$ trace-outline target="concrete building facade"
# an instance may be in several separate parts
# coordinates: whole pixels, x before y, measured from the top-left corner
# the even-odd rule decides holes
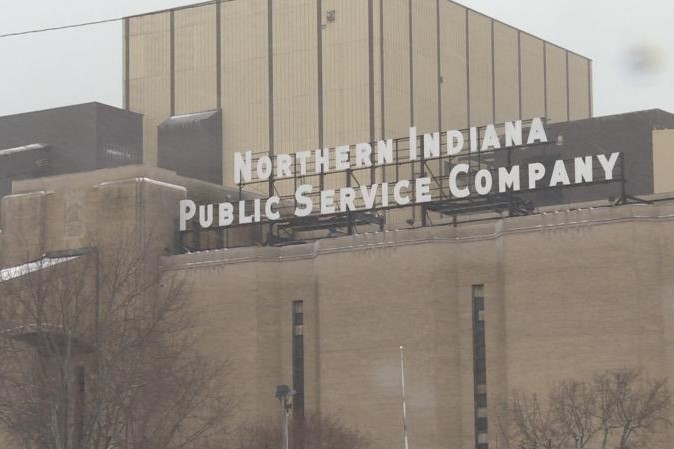
[[[94,102],[0,117],[0,198],[11,193],[12,181],[39,177],[94,170],[100,168],[142,163],[143,159],[142,140],[142,115]]]
[[[296,390],[294,414],[338,415],[347,425],[364,431],[382,448],[403,447],[399,347],[405,345],[410,444],[416,449],[498,448],[497,410],[513,390],[544,393],[559,380],[588,377],[603,369],[640,368],[653,377],[665,377],[674,391],[674,175],[674,118],[659,109],[593,120],[591,60],[447,0],[236,0],[211,2],[124,19],[124,92],[126,109],[143,115],[143,164],[70,174],[38,173],[12,183],[12,194],[1,199],[0,269],[18,266],[56,250],[81,248],[98,239],[112,238],[120,229],[149,240],[153,269],[188,279],[192,304],[204,312],[199,351],[217,361],[231,361],[233,381],[241,396],[235,419],[250,422],[275,420],[279,410],[274,387],[286,383]],[[281,242],[269,240],[263,226],[251,225],[195,237],[186,244],[177,226],[180,200],[191,199],[198,205],[261,198],[260,193],[232,188],[232,153],[246,150],[273,155],[404,137],[411,125],[421,133],[544,117],[550,141],[536,148],[522,145],[515,161],[565,159],[615,151],[624,154],[627,192],[640,198],[617,202],[613,190],[599,186],[560,189],[556,196],[535,198],[534,206],[518,215],[494,205],[476,212],[439,213],[427,222],[413,204],[378,228],[367,221],[339,237],[339,225],[324,225],[327,235],[303,235]],[[662,432],[652,449],[666,449],[674,444],[672,431]],[[188,153],[201,127],[208,131],[196,152]],[[346,178],[339,173],[326,184],[339,187]],[[402,177],[418,177],[413,165]],[[448,175],[440,160],[438,177]]]
[[[653,203],[616,206],[605,201],[542,209],[537,214],[461,225],[368,233],[282,247],[249,247],[176,255],[175,221],[180,199],[231,195],[222,187],[178,177],[166,171],[141,165],[15,182],[13,195],[4,198],[0,268],[24,263],[32,252],[37,259],[48,250],[80,247],[93,238],[112,235],[112,229],[131,229],[139,235],[152,235],[152,250],[162,271],[187,277],[192,285],[190,295],[196,306],[208,312],[204,317],[205,332],[199,350],[217,360],[230,360],[235,368],[232,380],[243,398],[236,412],[241,420],[275,420],[278,405],[274,393],[275,384],[289,384],[301,392],[303,411],[340,415],[347,425],[366,431],[381,447],[401,447],[403,441],[398,346],[405,345],[410,444],[425,449],[476,447],[497,447],[496,410],[514,389],[543,393],[558,380],[584,378],[604,369],[639,367],[652,376],[674,379],[674,360],[670,351],[674,336],[674,221],[674,201],[669,193],[646,197]],[[484,327],[484,374],[476,372],[474,341],[477,321]],[[302,376],[300,386],[293,349],[296,336],[303,339]],[[77,216],[63,212],[74,195],[82,198]],[[670,447],[672,439],[665,431],[651,448]],[[476,403],[477,385],[486,402]],[[477,410],[486,427],[479,427],[475,420]],[[295,319],[300,310],[302,315],[300,327]]]

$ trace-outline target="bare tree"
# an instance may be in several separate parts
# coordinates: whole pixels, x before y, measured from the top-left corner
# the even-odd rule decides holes
[[[163,275],[152,262],[148,245],[132,238],[119,238],[108,244],[99,242],[76,255],[54,256],[3,271],[0,283],[0,431],[6,433],[18,449],[177,449],[209,446],[221,437],[223,424],[232,405],[224,382],[227,367],[204,358],[195,350],[198,333],[197,316],[189,304],[186,282],[178,277]]]
[[[318,415],[311,415],[304,419],[301,425],[301,437],[295,432],[294,443],[290,444],[291,449],[376,449],[375,444],[361,431],[349,427],[336,417],[322,417]],[[277,449],[280,445],[281,432],[278,424],[269,423],[251,425],[240,429],[231,443],[228,449]]]
[[[596,408],[594,391],[591,385],[574,380],[559,383],[550,393],[549,400],[550,413],[555,421],[559,432],[565,439],[573,442],[575,448],[585,448],[593,437],[600,430],[596,418]]]
[[[582,448],[593,447],[624,449],[639,449],[648,447],[648,442],[663,429],[671,425],[668,418],[671,407],[671,396],[665,379],[650,380],[638,370],[625,369],[602,372],[586,382],[571,380],[559,383],[550,390],[545,403],[538,400],[537,396],[515,392],[507,406],[503,407],[498,419],[498,434],[499,447],[515,449],[546,449],[570,447]]]
[[[671,424],[668,418],[671,407],[671,395],[668,389],[666,379],[649,380],[639,370],[621,370],[598,375],[594,380],[594,385],[598,387],[608,395],[608,402],[611,406],[610,411],[605,418],[606,426],[617,435],[617,449],[629,449],[643,447],[653,434],[660,427],[669,427]],[[607,447],[605,442],[602,448]]]
[[[567,435],[562,432],[560,424],[554,415],[552,409],[546,407],[541,403],[536,394],[529,395],[519,392],[514,392],[512,396],[511,415],[511,424],[513,428],[509,440],[513,447],[531,449],[558,449],[566,446]]]

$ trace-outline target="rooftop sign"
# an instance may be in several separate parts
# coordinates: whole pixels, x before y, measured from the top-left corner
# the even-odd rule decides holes
[[[534,118],[526,129],[521,121],[507,122],[499,126],[492,124],[482,128],[473,127],[466,131],[455,130],[418,135],[416,127],[411,127],[409,133],[409,145],[403,157],[394,148],[394,140],[379,140],[375,145],[364,143],[273,156],[265,155],[255,159],[250,151],[234,154],[234,180],[239,185],[293,179],[296,185],[294,192],[287,200],[278,195],[233,203],[197,205],[191,200],[180,201],[180,231],[187,230],[187,222],[196,218],[201,228],[222,227],[281,220],[280,208],[286,210],[291,202],[291,213],[297,217],[303,217],[430,203],[442,197],[455,199],[489,195],[495,193],[520,192],[547,187],[561,187],[595,182],[597,175],[604,181],[611,181],[620,153],[598,154],[575,158],[571,161],[562,159],[530,162],[526,164],[479,164],[476,168],[470,159],[485,153],[497,154],[501,150],[549,143],[542,118]],[[413,175],[406,179],[376,182],[355,187],[347,185],[339,188],[322,188],[311,183],[297,184],[297,180],[343,172],[388,166],[401,163],[422,164],[435,160],[447,161],[446,185],[442,182],[432,187],[437,178]]]

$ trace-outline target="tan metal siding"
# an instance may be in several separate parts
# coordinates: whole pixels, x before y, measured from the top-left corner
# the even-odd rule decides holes
[[[143,122],[144,132],[143,140],[144,150],[144,163],[151,165],[157,165],[157,136],[156,127],[170,115],[170,12],[130,18],[129,29],[129,66],[130,110],[144,114]]]
[[[268,91],[267,0],[248,0],[244,1],[225,2],[221,4],[222,94],[223,144],[224,149],[223,160],[224,184],[233,185],[233,153],[239,151],[250,150],[254,152],[267,151],[269,146],[269,100]]]
[[[436,0],[412,0],[413,60],[415,125],[419,132],[425,132],[438,131],[438,89],[437,66],[437,37]]]
[[[499,123],[520,118],[519,101],[519,72],[518,49],[518,30],[495,21],[494,26],[495,93],[495,121]]]
[[[368,0],[322,0],[322,86],[324,147],[368,141],[373,125],[375,138],[405,137],[412,122],[412,102],[418,133],[468,127],[468,109],[474,126],[518,118],[527,118],[546,115],[546,92],[549,116],[554,120],[566,120],[568,102],[572,119],[591,115],[589,61],[570,53],[568,69],[570,96],[567,100],[567,68],[565,51],[549,44],[547,71],[544,62],[543,41],[504,25],[447,0],[372,0],[372,35],[373,79],[369,73]],[[226,184],[231,184],[233,151],[267,151],[271,146],[278,153],[317,148],[320,138],[317,33],[317,0],[273,0],[273,71],[268,65],[268,0],[241,0],[221,3],[221,92],[223,116],[223,167]],[[170,11],[129,19],[129,109],[145,114],[145,162],[156,165],[156,128],[171,112],[171,56]],[[175,114],[182,114],[217,107],[215,4],[174,10]],[[443,123],[438,123],[438,45],[436,7],[440,14],[440,96]],[[410,40],[414,48],[412,54],[414,86],[410,91]],[[327,23],[325,15],[330,9],[336,12],[336,22]],[[521,69],[518,65],[517,38],[520,34]],[[270,75],[273,79],[274,98],[269,97]],[[466,49],[469,48],[470,71],[466,66]],[[274,142],[269,143],[270,131],[274,133]],[[466,41],[468,19],[470,39]],[[270,106],[273,102],[272,119],[270,123]],[[410,39],[410,6],[412,35]]]
[[[569,96],[570,116],[571,120],[590,118],[590,111],[589,62],[586,58],[570,53],[569,54]]]
[[[411,123],[410,114],[410,102],[409,51],[408,0],[384,0],[384,70],[385,74],[384,91],[386,108],[385,115],[386,137],[395,138],[406,136]]]
[[[566,51],[556,46],[546,43],[547,91],[547,106],[548,118],[550,122],[559,122],[568,120],[567,98],[566,55]]]
[[[175,115],[215,109],[217,107],[216,64],[216,5],[201,6],[174,11],[175,65]]]
[[[442,98],[442,106],[443,130],[452,129],[462,129],[467,127],[467,97],[466,44],[466,22],[465,18],[466,12],[465,8],[450,2],[442,0],[440,4],[441,26],[441,68],[442,84],[441,88]]]
[[[332,147],[339,145],[370,141],[369,60],[368,15],[368,0],[323,0],[323,20],[326,25],[323,29],[323,68],[324,84],[323,88],[324,108],[324,147]],[[325,12],[335,9],[336,21],[329,23],[325,23]],[[315,78],[315,64],[312,74]]]
[[[544,79],[545,75],[544,54],[544,41],[524,33],[520,33],[521,59],[522,111],[521,115],[523,119],[528,119],[536,117],[544,117],[546,114],[545,99],[545,86]]]
[[[674,171],[674,130],[670,129],[665,129],[661,130],[653,130],[653,145],[652,149],[653,157],[653,181],[654,193],[661,193],[674,192],[674,178],[672,174]]]
[[[383,48],[382,22],[383,22],[383,7],[384,0],[373,0],[373,46],[374,68],[374,120],[375,139],[383,139],[385,135],[382,128],[382,98],[383,92],[381,80],[381,76],[383,67],[381,66],[382,62],[381,55]]]
[[[492,69],[491,26],[491,20],[487,17],[469,10],[468,17],[469,59],[470,119],[470,125],[484,125],[493,122]]]
[[[318,109],[316,22],[316,0],[273,0],[272,5],[273,14],[274,86],[274,131],[275,135],[274,150],[276,154],[293,152],[303,149],[311,149],[318,145]]]

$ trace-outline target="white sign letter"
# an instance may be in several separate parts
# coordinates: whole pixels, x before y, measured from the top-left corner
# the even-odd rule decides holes
[[[295,198],[298,205],[295,210],[295,215],[299,217],[303,217],[307,216],[312,213],[313,206],[313,202],[309,195],[311,194],[313,189],[310,184],[305,184],[298,187],[295,194]]]
[[[476,173],[474,181],[475,185],[476,192],[480,195],[485,195],[489,194],[491,190],[493,185],[493,181],[492,176],[490,171],[486,169],[481,169]]]
[[[505,122],[505,146],[508,147],[517,146],[521,146],[523,141],[522,136],[522,120],[518,120],[514,122]]]
[[[355,194],[355,190],[349,186],[344,188],[340,189],[340,211],[343,212],[351,210],[356,210],[354,202]]]
[[[478,150],[478,132],[476,127],[471,127],[469,131],[470,143],[470,152],[477,152]]]
[[[196,212],[196,204],[191,200],[185,199],[187,200],[181,200],[179,204],[179,208],[180,212],[179,217],[179,227],[180,231],[185,231],[187,221],[193,218]]]
[[[371,156],[372,154],[372,146],[368,143],[361,143],[356,145],[355,149],[356,153],[356,167],[360,168],[361,167],[370,167],[372,164]]]
[[[528,137],[527,144],[532,144],[538,142],[544,143],[548,142],[548,141],[542,121],[540,118],[534,118],[531,124]]]
[[[224,227],[228,226],[232,224],[234,219],[233,210],[233,204],[226,202],[219,204],[219,226]]]
[[[385,141],[378,141],[377,146],[377,164],[380,165],[391,163],[393,162],[393,143],[392,139],[389,139]]]
[[[335,191],[334,189],[327,189],[320,192],[320,210],[321,214],[326,214],[335,213],[335,207],[334,203]]]
[[[542,179],[545,175],[545,166],[541,163],[536,162],[529,164],[528,168],[529,180],[529,189],[536,189],[536,182]]]
[[[605,180],[613,180],[613,170],[616,163],[618,159],[620,153],[615,152],[610,155],[608,161],[605,155],[601,154],[597,155],[597,157],[605,173]]]
[[[459,188],[457,184],[457,178],[460,173],[468,174],[469,169],[469,165],[464,163],[455,165],[451,170],[449,177],[449,187],[451,195],[457,198],[464,198],[470,195],[470,192],[468,188]]]
[[[430,202],[432,199],[430,192],[431,177],[424,177],[422,178],[415,178],[415,186],[416,202],[421,203]]]
[[[499,138],[494,125],[490,124],[486,128],[481,149],[481,151],[485,151],[491,149],[489,148],[497,149],[501,148],[501,146]]]
[[[346,170],[350,168],[349,151],[350,150],[349,146],[337,146],[335,149],[335,170]]]
[[[241,184],[243,178],[243,182],[250,182],[252,177],[252,152],[248,150],[245,154],[245,160],[239,151],[234,154],[234,180],[236,185]]]
[[[276,174],[277,178],[289,177],[292,176],[291,166],[293,161],[292,156],[288,154],[279,154],[277,157],[277,172]]]
[[[592,156],[587,156],[585,157],[577,157],[574,159],[575,169],[575,183],[577,184],[585,182],[593,182],[593,165]]]
[[[307,173],[307,161],[311,155],[311,151],[300,151],[295,154],[296,161],[299,161],[300,165],[300,172],[301,176],[305,176]]]
[[[273,211],[272,206],[278,206],[280,199],[278,196],[272,196],[265,202],[265,216],[270,220],[276,220],[280,219],[280,213],[277,211]]]
[[[507,191],[508,187],[514,191],[520,191],[520,169],[519,165],[515,165],[509,170],[505,167],[499,167],[498,173],[499,183],[499,193],[503,193]]]
[[[440,153],[440,133],[438,132],[432,133],[424,134],[423,143],[424,141],[424,158],[428,158],[439,157]]]
[[[416,160],[417,158],[417,136],[416,127],[410,127],[409,132],[409,160]]]
[[[379,184],[372,184],[369,189],[365,185],[360,186],[361,194],[364,200],[364,204],[366,209],[370,209],[374,208],[375,203]]]
[[[267,180],[270,176],[272,172],[272,162],[269,156],[261,156],[257,163],[257,173],[259,180]]]
[[[316,174],[324,173],[330,170],[330,158],[329,149],[319,149],[315,151],[315,170]]]
[[[459,131],[455,130],[447,131],[447,154],[451,156],[459,154],[462,150],[464,145],[464,139],[463,134]]]
[[[246,215],[246,204],[245,200],[240,200],[239,203],[239,224],[248,224],[253,223],[253,217],[251,214],[250,216]]]
[[[550,181],[550,187],[554,187],[561,183],[564,185],[569,185],[570,183],[569,177],[563,160],[557,160],[553,168]]]
[[[401,193],[402,188],[408,190],[410,184],[408,180],[401,180],[395,184],[394,189],[394,199],[397,204],[402,205],[407,205],[410,201],[409,196],[405,195],[404,197]]]

